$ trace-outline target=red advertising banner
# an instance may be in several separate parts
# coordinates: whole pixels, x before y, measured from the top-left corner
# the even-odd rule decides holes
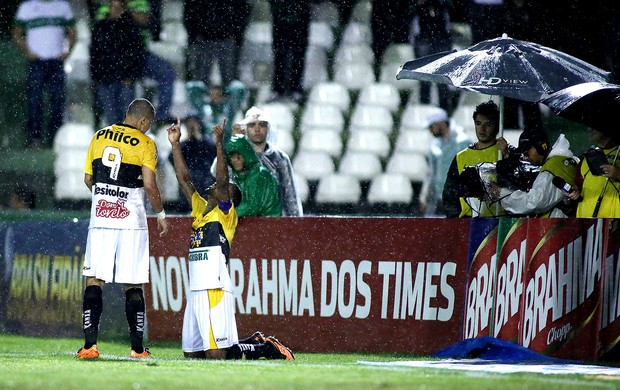
[[[234,285],[239,333],[241,338],[257,330],[276,335],[296,350],[311,352],[391,352],[429,354],[460,341],[470,220],[394,218],[349,218],[305,217],[301,218],[245,218],[240,223],[232,247],[230,270]],[[146,288],[149,335],[151,339],[179,339],[188,281],[186,260],[188,248],[190,225],[190,218],[171,219],[173,234],[161,241],[156,235],[155,222],[151,219],[151,286]]]
[[[609,220],[609,236],[604,266],[604,290],[602,302],[602,309],[601,330],[599,336],[599,342],[601,346],[600,355],[601,359],[608,360],[618,360],[620,357],[620,252],[620,220]]]
[[[545,219],[529,219],[528,224],[523,300],[521,306],[521,345],[543,354],[564,358],[586,360],[595,360],[598,355],[598,341],[602,292],[602,271],[607,233],[606,228],[608,221],[600,219],[573,219],[569,220]]]
[[[520,305],[523,291],[523,281],[524,265],[528,219],[514,218],[508,218],[500,220],[500,232],[498,241],[498,258],[494,306],[494,319],[492,336],[500,339],[517,343],[519,338]],[[507,232],[503,233],[504,228]]]

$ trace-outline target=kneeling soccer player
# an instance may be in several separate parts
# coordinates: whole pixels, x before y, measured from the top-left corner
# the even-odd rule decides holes
[[[239,359],[243,358],[252,360],[260,358],[294,360],[292,352],[272,336],[265,338],[260,331],[239,343],[234,310],[234,298],[228,268],[230,246],[236,230],[238,219],[235,209],[241,201],[241,193],[236,185],[229,183],[228,170],[223,149],[224,123],[213,127],[217,153],[216,181],[207,191],[206,200],[195,190],[180,147],[180,121],[168,129],[168,139],[172,146],[172,153],[176,176],[183,193],[191,204],[193,217],[189,256],[189,277],[190,291],[183,321],[182,344],[184,356],[190,358]]]

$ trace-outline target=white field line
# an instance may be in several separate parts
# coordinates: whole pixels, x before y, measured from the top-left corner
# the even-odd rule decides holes
[[[590,375],[613,376],[620,376],[620,368],[593,365],[565,364],[508,364],[478,360],[443,360],[439,361],[405,361],[383,362],[358,361],[358,364],[371,366],[425,368],[485,372],[502,374],[523,373],[556,374],[567,375]]]

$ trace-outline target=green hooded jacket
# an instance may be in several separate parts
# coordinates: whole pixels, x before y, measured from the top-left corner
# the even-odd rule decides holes
[[[242,201],[236,209],[239,217],[250,216],[282,216],[282,210],[277,179],[272,175],[270,171],[261,164],[254,151],[250,143],[244,135],[238,135],[231,138],[225,147],[227,162],[231,168],[230,157],[233,152],[239,153],[245,159],[244,169],[238,172],[233,169],[232,179],[240,188],[242,195]]]

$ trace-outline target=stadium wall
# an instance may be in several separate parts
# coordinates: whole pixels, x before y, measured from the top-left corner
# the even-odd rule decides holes
[[[300,218],[246,218],[240,222],[229,263],[235,291],[238,328],[242,337],[261,329],[286,341],[294,350],[310,352],[360,352],[430,354],[466,338],[488,335],[508,340],[552,356],[582,360],[616,359],[620,334],[620,231],[617,221],[598,219],[461,219],[304,217]],[[41,336],[81,336],[81,298],[83,286],[81,271],[88,221],[17,221],[0,223],[0,331]],[[149,339],[179,340],[188,285],[187,254],[191,222],[190,217],[170,218],[173,233],[161,240],[156,233],[156,220],[150,219],[151,283],[145,287]],[[126,337],[122,286],[105,286],[105,308],[101,327],[102,337]]]

